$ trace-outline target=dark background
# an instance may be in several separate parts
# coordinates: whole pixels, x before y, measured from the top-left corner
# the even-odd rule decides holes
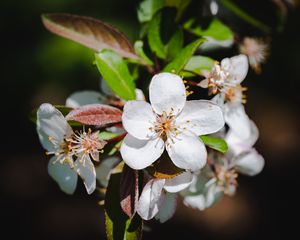
[[[61,192],[55,183],[47,174],[47,159],[38,141],[34,125],[28,121],[28,113],[43,102],[63,104],[67,96],[75,90],[88,89],[98,89],[99,74],[92,64],[93,56],[92,52],[76,44],[51,34],[44,29],[40,20],[40,14],[47,12],[66,12],[95,17],[106,21],[120,28],[132,39],[137,39],[138,23],[136,17],[137,1],[67,0],[33,0],[27,1],[1,0],[0,6],[1,60],[1,103],[0,200],[1,234],[12,239],[16,237],[30,239],[104,239],[104,223],[102,207],[98,206],[96,194],[88,197],[81,182],[74,196],[69,196]],[[292,236],[298,237],[299,196],[300,142],[299,108],[300,98],[299,90],[300,74],[300,9],[290,10],[285,29],[280,33],[273,33],[271,56],[268,63],[263,66],[263,73],[258,76],[250,72],[244,84],[249,87],[247,110],[259,127],[261,135],[256,147],[265,157],[266,165],[262,173],[254,178],[240,177],[238,193],[232,198],[225,198],[213,207],[203,212],[186,208],[180,203],[175,216],[165,224],[159,224],[154,221],[147,223],[147,230],[144,235],[146,239],[286,239]],[[250,12],[273,25],[275,14],[269,0],[263,1],[246,1],[242,3]]]

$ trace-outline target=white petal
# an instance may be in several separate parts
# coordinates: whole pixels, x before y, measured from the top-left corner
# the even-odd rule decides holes
[[[225,95],[222,93],[220,93],[216,95],[211,99],[211,101],[221,107],[222,110],[224,107]]]
[[[164,189],[168,192],[175,193],[187,188],[188,187],[191,185],[193,178],[193,174],[192,176],[191,172],[187,171],[171,179],[166,179]]]
[[[170,114],[175,115],[179,113],[183,108],[185,104],[186,100],[186,90],[182,79],[177,75],[169,73],[161,73],[154,76],[151,81],[149,88],[149,95],[151,104],[153,108],[157,114],[161,114],[165,111],[168,115]]]
[[[143,169],[149,166],[161,156],[164,150],[164,144],[163,140],[159,138],[148,140],[141,140],[134,137],[129,134],[127,134],[121,146],[120,152],[125,163],[134,169]]]
[[[137,88],[135,89],[136,99],[137,100],[147,101],[146,100],[145,96],[142,90]]]
[[[160,198],[162,193],[162,191],[165,181],[164,179],[156,180],[152,179],[145,185],[142,192],[137,205],[137,211],[140,216],[145,220],[148,220],[152,218],[158,213],[160,204],[161,204]]]
[[[240,55],[229,58],[223,59],[221,62],[221,67],[227,70],[230,74],[230,80],[234,83],[238,84],[242,82],[245,78],[247,74],[248,70],[248,66],[249,66],[247,57],[245,55],[241,54]]]
[[[197,135],[202,135],[214,133],[220,130],[225,124],[222,111],[220,107],[214,103],[210,101],[202,100],[195,100],[191,101],[187,101],[183,110],[180,114],[176,119],[176,125],[187,130],[192,132]]]
[[[226,103],[224,106],[224,115],[225,121],[233,132],[242,139],[246,139],[250,137],[251,132],[250,125],[250,120],[248,116],[245,111],[244,107],[242,104],[232,103]]]
[[[163,223],[170,219],[174,214],[176,210],[177,202],[177,194],[166,192],[168,193],[163,193],[161,196],[161,203],[159,209],[159,211],[155,217],[156,219],[160,221],[160,223]]]
[[[100,161],[102,162],[96,168],[96,177],[99,182],[105,187],[107,187],[110,174],[110,173],[113,168],[120,160],[120,158],[118,157],[109,157]]]
[[[263,157],[254,149],[252,149],[252,150],[248,152],[237,157],[235,161],[236,163],[235,165],[238,171],[246,175],[252,176],[256,175],[262,171],[265,162]]]
[[[127,132],[131,134],[133,136],[140,139],[149,139],[153,134],[154,133],[153,126],[156,120],[155,114],[154,114],[150,104],[144,101],[139,101],[136,100],[132,101],[128,101],[125,105],[123,110],[122,121],[123,125]]]
[[[57,182],[61,190],[68,194],[73,194],[76,188],[77,182],[77,178],[78,180],[77,174],[74,169],[73,169],[67,164],[62,164],[58,161],[59,162],[53,163],[55,162],[57,158],[55,156],[50,159],[50,160],[48,164],[48,172],[51,177]]]
[[[205,190],[202,194],[196,195],[185,196],[183,202],[186,205],[191,207],[196,208],[202,211],[203,210],[209,207],[210,207],[220,199],[223,194],[222,189],[215,183],[211,184],[208,185]]]
[[[55,149],[53,143],[49,141],[49,137],[50,137],[54,140],[52,141],[57,141],[58,143],[62,142],[65,136],[68,136],[73,132],[71,128],[60,111],[58,111],[55,107],[50,104],[46,103],[43,103],[39,108],[37,112],[37,130],[39,137],[41,143],[45,149],[49,151],[53,151]]]
[[[249,120],[250,121],[244,123],[244,127],[248,127],[249,129],[250,134],[248,136],[243,134],[237,134],[235,130],[234,132],[231,128],[227,133],[226,136],[226,141],[228,145],[230,150],[235,156],[241,153],[242,152],[250,150],[257,140],[259,135],[258,129],[253,121]]]
[[[89,194],[93,193],[96,187],[96,174],[94,166],[89,156],[87,155],[83,156],[84,157],[79,156],[78,158],[75,162],[75,167],[77,172],[82,179],[85,186],[88,194]],[[80,161],[81,158],[84,162],[84,164],[81,162]]]
[[[66,106],[68,107],[75,108],[86,105],[100,103],[104,103],[104,101],[105,97],[101,94],[99,92],[93,91],[79,91],[81,92],[76,92],[69,96],[66,101]]]
[[[185,132],[180,134],[166,145],[166,148],[171,159],[176,166],[183,169],[194,171],[198,170],[204,167],[206,163],[207,159],[207,152],[205,146],[198,136]]]

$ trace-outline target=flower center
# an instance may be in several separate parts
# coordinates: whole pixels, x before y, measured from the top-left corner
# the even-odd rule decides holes
[[[237,179],[238,175],[235,169],[233,169],[229,170],[222,166],[216,166],[216,175],[218,183],[219,186],[222,187],[223,190],[225,194],[230,195],[232,195],[236,192],[235,191],[237,184]]]
[[[54,148],[55,150],[51,152],[46,152],[47,155],[54,155],[58,158],[52,163],[56,164],[54,163],[58,162],[62,164],[69,164],[72,169],[74,166],[72,156],[74,155],[73,148],[73,144],[71,139],[65,137],[62,142],[57,141],[56,139],[51,136],[48,137],[48,138],[50,142],[54,145]]]
[[[214,68],[213,68],[208,77],[208,87],[210,90],[212,94],[217,94],[218,92],[222,92],[227,88],[233,86],[227,79],[230,77],[230,73],[225,69],[222,68],[219,64],[215,64]]]
[[[106,144],[106,142],[104,141],[99,140],[98,135],[99,131],[91,133],[93,132],[89,128],[88,132],[83,131],[77,132],[75,133],[72,140],[73,145],[74,143],[73,150],[76,154],[77,155],[82,155],[80,154],[87,155],[85,156],[90,155],[93,159],[95,161],[99,161],[99,153],[103,153],[103,148]]]
[[[248,89],[246,87],[242,87],[239,83],[239,85],[227,89],[225,95],[225,100],[228,101],[233,102],[237,102],[245,104],[246,102],[246,95],[242,93]]]
[[[178,134],[177,129],[177,128],[175,125],[174,120],[175,116],[173,115],[167,115],[164,111],[162,115],[157,115],[156,117],[156,121],[154,124],[154,131],[157,133],[158,137],[162,138],[165,141],[169,138],[173,136]]]

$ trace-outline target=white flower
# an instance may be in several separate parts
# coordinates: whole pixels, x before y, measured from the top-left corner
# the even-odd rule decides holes
[[[186,188],[191,184],[192,178],[192,174],[189,172],[185,172],[171,179],[151,179],[144,187],[138,202],[137,207],[137,212],[144,220],[148,220],[154,217],[162,222],[166,221],[173,216],[176,209],[176,193]]]
[[[149,91],[151,105],[144,101],[129,101],[125,104],[122,118],[123,126],[128,133],[123,141],[120,152],[125,163],[134,169],[142,169],[148,167],[162,155],[165,147],[172,161],[177,167],[193,171],[201,168],[205,165],[207,154],[205,146],[198,136],[216,132],[222,128],[224,124],[222,112],[219,106],[209,101],[200,100],[186,101],[186,91],[182,79],[177,75],[169,73],[162,73],[154,76],[150,84]]]
[[[258,138],[259,133],[257,128],[253,121],[248,120],[248,122],[244,122],[244,127],[248,128],[249,135],[243,135],[240,133],[238,134],[234,131],[230,129],[227,134],[225,139],[228,144],[229,150],[227,154],[227,158],[232,158],[232,166],[239,172],[246,175],[253,176],[261,172],[264,166],[264,159],[253,147]]]
[[[183,203],[187,206],[194,208],[195,208],[201,211],[212,206],[214,204],[223,196],[223,191],[221,187],[217,184],[217,180],[215,177],[210,179],[210,178],[205,177],[203,173],[201,173],[197,175],[194,175],[192,183],[189,188],[188,191],[184,191],[180,194],[183,196]]]
[[[242,43],[239,47],[241,53],[242,53],[248,56],[250,66],[254,69],[256,73],[260,73],[261,71],[261,64],[265,62],[268,56],[269,52],[269,46],[267,42],[265,40],[256,38],[245,37]]]
[[[203,210],[214,204],[224,194],[232,196],[236,191],[237,183],[236,179],[238,173],[250,176],[253,176],[261,172],[264,166],[264,159],[253,147],[258,137],[258,130],[254,123],[250,120],[243,123],[245,128],[249,128],[249,130],[236,134],[236,132],[231,129],[227,133],[225,138],[230,150],[224,155],[220,157],[219,155],[212,155],[208,158],[214,159],[213,163],[207,166],[199,173],[194,173],[194,179],[188,190],[183,191],[181,194],[184,198],[184,204],[191,207]],[[246,132],[250,132],[250,135],[246,134]]]
[[[41,144],[47,150],[47,154],[55,155],[50,160],[48,166],[48,171],[50,175],[59,185],[62,190],[71,195],[75,190],[77,183],[77,174],[82,178],[88,193],[90,194],[95,190],[96,184],[96,176],[94,166],[90,158],[91,155],[94,160],[98,160],[98,154],[105,144],[97,139],[95,133],[88,132],[74,133],[72,129],[63,116],[53,105],[45,103],[40,106],[37,112],[37,130]]]
[[[247,74],[248,70],[248,61],[246,56],[241,54],[241,55],[223,59],[220,64],[216,63],[210,73],[206,77],[206,79],[200,82],[199,86],[204,88],[208,88],[212,94],[220,93],[226,93],[228,89],[238,86],[245,78]]]

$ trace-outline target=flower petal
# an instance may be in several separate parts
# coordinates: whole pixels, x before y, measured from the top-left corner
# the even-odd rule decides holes
[[[147,101],[146,100],[145,96],[142,90],[137,88],[135,89],[136,99],[137,100]]]
[[[101,94],[99,92],[93,91],[78,91],[80,92],[76,92],[69,96],[66,101],[66,106],[68,107],[75,108],[86,105],[98,103],[104,103],[105,97]]]
[[[229,147],[230,152],[232,152],[235,156],[241,153],[242,152],[250,150],[257,140],[259,135],[258,129],[253,121],[250,120],[246,123],[244,123],[244,127],[248,127],[249,129],[250,134],[247,136],[240,136],[241,134],[238,135],[236,132],[231,129],[227,132],[226,137],[226,141]]]
[[[233,83],[238,84],[242,82],[245,78],[248,72],[248,66],[249,68],[248,60],[246,56],[242,54],[240,54],[240,55],[229,58],[226,58],[221,61],[221,67],[226,70],[230,73],[230,79]]]
[[[251,133],[250,128],[250,121],[248,116],[245,111],[244,107],[242,104],[232,103],[226,103],[224,106],[224,115],[225,121],[229,126],[232,131],[240,138],[242,139],[246,139],[250,137]]]
[[[123,125],[127,132],[131,134],[133,136],[139,139],[149,139],[153,134],[153,124],[156,120],[156,118],[154,114],[150,104],[144,101],[141,101],[135,100],[133,101],[128,101],[125,105],[123,111],[122,119]]]
[[[53,143],[49,140],[49,136],[50,137],[55,141],[59,143],[63,141],[65,136],[69,136],[73,132],[71,128],[60,111],[58,111],[55,107],[50,104],[46,103],[43,103],[39,108],[37,112],[37,130],[39,137],[41,143],[44,148],[50,152],[55,150]]]
[[[256,175],[261,172],[263,168],[265,163],[264,158],[254,149],[250,149],[252,150],[244,154],[239,155],[236,159],[235,161],[236,163],[235,165],[238,171],[243,174],[247,175],[252,176]]]
[[[160,199],[165,181],[164,179],[156,180],[152,179],[145,185],[142,192],[138,202],[137,205],[137,212],[144,220],[148,220],[152,218],[157,214],[159,210],[159,206],[161,202]]]
[[[136,138],[129,134],[127,134],[121,146],[120,152],[125,163],[131,167],[131,168],[140,170],[145,168],[152,164],[155,161],[161,156],[164,150],[164,144],[163,140],[159,138],[148,140],[141,140]]]
[[[96,177],[99,182],[105,187],[107,187],[110,174],[113,168],[120,160],[120,158],[118,157],[109,157],[106,159],[101,160],[101,164],[96,167]]]
[[[183,169],[194,171],[198,170],[204,167],[206,163],[207,159],[207,152],[205,146],[198,136],[191,133],[185,132],[180,134],[174,139],[168,141],[166,148],[171,159],[176,166]]]
[[[209,207],[210,207],[220,199],[223,194],[223,192],[221,188],[214,182],[213,183],[208,185],[203,193],[198,195],[193,195],[185,196],[183,202],[186,206],[190,206],[191,207],[196,208],[202,211],[203,210]]]
[[[192,132],[197,135],[202,135],[214,133],[220,130],[225,124],[222,111],[220,107],[216,104],[210,101],[202,100],[195,100],[191,101],[187,101],[183,110],[180,114],[176,119],[176,125],[186,129]]]
[[[178,114],[183,108],[185,104],[186,100],[186,90],[182,79],[177,75],[170,73],[161,73],[154,76],[151,81],[149,88],[149,95],[151,104],[153,108],[157,114],[161,114],[165,111],[169,116],[170,114],[174,115]]]
[[[192,182],[193,178],[193,174],[192,176],[191,172],[187,171],[175,177],[170,179],[166,179],[165,185],[164,188],[167,192],[175,193],[180,191],[188,187],[189,187]]]
[[[78,158],[75,162],[75,167],[77,172],[82,179],[85,186],[88,194],[89,194],[93,193],[96,187],[96,174],[94,166],[89,156],[88,155],[84,155],[82,156],[78,156]]]
[[[156,219],[160,221],[160,223],[163,223],[170,219],[174,214],[176,210],[177,204],[177,194],[171,193],[165,192],[167,193],[162,193],[161,198],[161,202],[159,207],[159,211],[155,217]]]
[[[70,164],[62,164],[58,161],[59,162],[53,163],[57,160],[57,156],[53,156],[50,160],[48,164],[48,172],[51,177],[57,182],[59,186],[62,191],[68,194],[73,194],[76,188],[77,182],[78,177],[76,172],[68,165]]]

